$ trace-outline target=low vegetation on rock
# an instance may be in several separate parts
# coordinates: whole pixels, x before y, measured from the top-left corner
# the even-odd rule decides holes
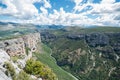
[[[15,79],[16,75],[16,73],[13,65],[9,62],[5,62],[4,66],[6,69],[5,74],[8,76],[12,77],[13,80]]]
[[[35,75],[39,78],[40,77],[46,80],[55,80],[58,78],[56,76],[50,68],[39,61],[35,61],[34,59],[31,59],[27,61],[26,64],[25,68],[24,69],[26,73],[33,75]]]

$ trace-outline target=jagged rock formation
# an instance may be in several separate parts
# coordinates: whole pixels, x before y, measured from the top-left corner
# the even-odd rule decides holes
[[[6,70],[3,66],[5,62],[10,61],[10,57],[4,50],[0,49],[0,80],[13,80],[7,76],[6,77],[5,70]]]
[[[26,35],[22,37],[24,42],[26,48],[27,47],[29,48],[33,51],[35,51],[37,47],[36,44],[37,46],[38,42],[41,42],[40,35],[40,33],[36,33],[32,34]]]
[[[28,48],[32,51],[35,51],[36,50],[36,46],[39,41],[40,43],[40,34],[38,33],[32,33],[34,34],[30,33],[32,34],[25,35],[18,38],[8,40],[0,41],[0,49],[2,49],[6,51],[10,56],[21,55],[25,55],[26,52],[25,51],[26,46]]]
[[[100,46],[105,46],[109,44],[109,37],[106,35],[102,33],[90,33],[92,34],[87,34],[86,37],[86,41],[89,45],[89,46],[93,47]]]
[[[47,41],[51,41],[57,38],[56,37],[56,36],[48,32],[42,32],[41,35],[41,39],[44,41],[49,42]]]
[[[70,34],[68,35],[67,36],[68,39],[80,40],[85,38],[85,34]]]
[[[13,62],[8,54],[8,52],[7,54],[4,50],[0,49],[0,56],[1,54],[0,59],[0,80],[12,80],[11,76],[7,76],[6,74],[6,70],[7,70],[5,66],[5,62],[7,62],[11,63],[11,64],[14,68],[16,73],[19,74],[19,72],[25,67],[26,61],[30,58],[28,57],[32,54],[29,54],[27,57],[26,55],[24,59],[18,59],[16,63]],[[32,78],[36,80],[43,80],[40,78],[38,78],[33,75],[31,75],[31,79]],[[18,66],[18,65],[22,67],[20,69]]]
[[[20,36],[17,38],[6,40],[0,41],[0,80],[12,80],[11,76],[6,76],[5,71],[6,73],[6,68],[4,67],[5,63],[6,62],[12,63],[11,64],[14,68],[16,73],[19,74],[20,71],[25,67],[26,63],[26,61],[32,57],[32,52],[35,52],[37,49],[37,45],[40,41],[41,43],[40,34],[41,33],[31,33],[27,35]],[[16,59],[18,60],[16,62],[12,62],[14,61],[10,58],[16,56],[22,56],[20,55],[24,55],[24,57],[20,59]],[[28,52],[29,54],[26,53],[26,48],[30,50]],[[37,80],[37,77],[33,76],[30,77],[35,77]],[[38,79],[42,80],[41,78]]]
[[[25,49],[24,42],[22,38],[18,38],[16,39],[9,40],[1,41],[0,42],[0,46],[1,44],[0,48],[6,51],[8,54],[12,56],[24,54],[23,55],[25,54]]]

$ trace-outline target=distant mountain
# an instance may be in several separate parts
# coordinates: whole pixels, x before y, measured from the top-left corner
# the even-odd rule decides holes
[[[8,22],[0,22],[0,25],[7,25],[9,24],[16,25],[20,23]]]
[[[14,26],[22,25],[23,27],[23,25],[26,26],[34,26],[38,29],[61,29],[66,27],[67,26],[59,25],[41,25],[29,24],[23,24],[11,22],[0,22],[0,25],[6,25],[10,24]]]
[[[34,25],[39,29],[61,29],[66,27],[67,26],[57,25]]]

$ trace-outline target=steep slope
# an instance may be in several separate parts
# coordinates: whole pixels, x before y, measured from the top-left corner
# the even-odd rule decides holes
[[[20,74],[21,72],[27,76],[25,77],[23,76],[23,77],[25,80],[28,75],[29,74],[27,74],[23,71],[22,71],[23,69],[26,65],[26,61],[31,58],[32,58],[32,52],[38,51],[37,50],[37,43],[42,41],[40,39],[40,34],[38,33],[34,33],[30,34],[29,32],[29,34],[21,36],[19,36],[16,38],[14,38],[3,40],[0,41],[0,56],[1,54],[0,59],[1,59],[0,62],[0,70],[1,74],[0,76],[1,80],[2,80],[3,77],[5,77],[5,80],[16,80],[15,77],[17,78],[18,77],[23,75],[21,74]]]
[[[67,71],[71,73],[76,76],[79,80],[119,80],[120,76],[119,77],[120,67],[120,44],[119,46],[120,42],[120,28],[107,27],[97,28],[85,28],[87,29],[81,28],[77,28],[72,27],[72,28],[56,30],[46,30],[46,31],[41,33],[42,37],[42,41],[46,44],[51,47],[53,52],[52,56],[57,60],[57,64]]]
[[[10,60],[10,56],[4,51],[0,49],[0,80],[12,80],[7,76],[6,76],[4,72],[5,70],[3,67],[3,66],[5,62]]]
[[[47,65],[54,71],[58,78],[58,80],[78,80],[78,79],[74,77],[74,76],[69,73],[65,71],[56,64],[56,60],[51,56],[52,52],[50,48],[43,44],[42,45],[42,51],[39,55],[39,53],[34,53],[34,56],[38,58],[37,59],[41,61],[42,62]]]
[[[15,37],[10,39],[1,40],[0,43],[0,74],[1,72],[0,77],[0,79],[3,80],[43,80],[41,79],[46,80],[57,80],[56,74],[54,74],[54,73],[48,66],[43,63],[42,63],[34,58],[32,57],[34,56],[32,56],[34,52],[38,52],[38,54],[41,50],[41,46],[40,44],[38,48],[38,46],[41,42],[40,35],[40,33],[31,33],[24,35],[16,37],[15,39]]]

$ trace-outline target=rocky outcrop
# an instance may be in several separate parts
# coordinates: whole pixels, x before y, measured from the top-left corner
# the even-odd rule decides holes
[[[14,68],[16,73],[19,74],[19,73],[25,66],[26,62],[29,58],[29,55],[31,55],[30,53],[27,57],[26,55],[24,59],[20,59],[16,61],[18,62],[15,63],[13,62],[8,54],[8,52],[7,54],[4,50],[0,49],[0,80],[12,80],[11,76],[6,75],[6,70],[7,70],[5,66],[5,62],[9,62]],[[35,80],[43,80],[41,78],[37,78],[37,77],[33,75],[29,76]],[[19,68],[18,65],[22,67]]]
[[[0,66],[3,66],[5,64],[3,63],[10,60],[10,57],[4,50],[0,49]]]
[[[6,76],[5,72],[6,70],[3,66],[5,62],[10,61],[10,57],[4,50],[0,49],[0,80],[13,80],[7,76]]]
[[[55,40],[56,38],[56,36],[55,35],[45,31],[46,32],[41,32],[41,37],[42,41],[46,41],[46,42]]]
[[[25,35],[18,38],[8,40],[0,41],[0,49],[2,49],[6,51],[10,56],[21,55],[25,55],[26,54],[25,49],[26,47],[30,49],[31,51],[35,51],[37,46],[37,43],[40,42],[40,34],[38,33],[32,33],[34,34],[30,33],[32,34]]]
[[[32,52],[35,52],[37,49],[37,45],[40,41],[41,43],[40,34],[41,33],[30,33],[30,34],[17,37],[17,38],[6,40],[0,41],[0,80],[12,80],[11,76],[7,76],[5,73],[6,71],[5,62],[9,62],[14,68],[16,73],[19,74],[20,71],[25,67],[26,63],[26,61],[32,57]],[[11,57],[17,56],[22,56],[20,55],[24,55],[24,57],[19,59],[19,57],[15,63],[11,58]],[[26,48],[29,49],[28,52],[29,54],[26,53]],[[42,80],[41,78],[38,79]]]
[[[92,34],[87,34],[85,39],[89,46],[93,47],[102,46],[100,47],[105,46],[109,44],[109,37],[106,35],[102,33],[90,33]]]
[[[36,33],[32,34],[32,33],[28,35],[26,35],[22,37],[25,45],[25,47],[27,47],[31,49],[31,51],[35,51],[37,47],[36,44],[37,46],[38,42],[41,42],[40,35],[40,33]]]
[[[0,48],[4,50],[10,55],[12,56],[24,54],[23,55],[25,54],[25,49],[24,42],[22,38],[16,38],[18,39],[13,39],[2,41],[0,41]]]
[[[5,73],[0,70],[0,80],[12,80],[12,79],[5,75]]]
[[[66,37],[69,39],[78,40],[84,39],[85,38],[85,34],[70,34]]]

